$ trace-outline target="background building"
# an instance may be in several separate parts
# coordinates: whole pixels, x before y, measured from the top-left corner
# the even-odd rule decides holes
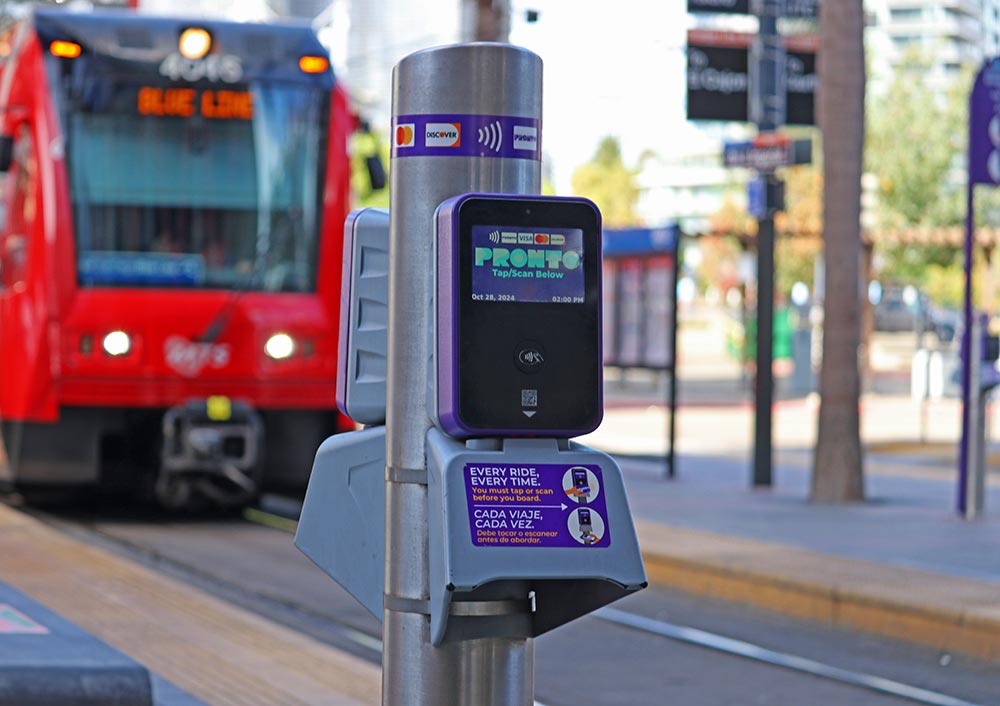
[[[874,89],[878,90],[884,83],[891,68],[898,63],[906,51],[916,47],[932,61],[926,80],[934,87],[945,87],[955,80],[963,65],[980,63],[984,57],[997,55],[1000,51],[1000,0],[866,0],[866,7],[869,17],[866,39]]]

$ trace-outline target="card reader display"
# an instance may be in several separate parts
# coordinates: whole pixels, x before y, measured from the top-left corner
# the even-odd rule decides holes
[[[574,436],[594,430],[602,419],[601,306],[601,227],[599,210],[587,199],[491,194],[468,194],[447,200],[437,209],[435,242],[437,266],[436,311],[436,420],[445,433],[460,438],[479,436]]]
[[[473,253],[471,298],[475,301],[583,304],[585,300],[583,233],[582,229],[544,229],[543,233],[507,225],[473,225],[471,232]]]

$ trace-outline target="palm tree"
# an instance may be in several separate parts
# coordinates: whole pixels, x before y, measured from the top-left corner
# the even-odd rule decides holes
[[[864,499],[863,458],[859,427],[860,372],[859,359],[861,308],[859,278],[861,245],[860,238],[860,208],[864,115],[865,74],[862,0],[829,0],[821,4],[819,66],[819,120],[823,136],[824,174],[824,230],[826,282],[818,438],[812,479],[811,500],[821,502],[844,502]]]

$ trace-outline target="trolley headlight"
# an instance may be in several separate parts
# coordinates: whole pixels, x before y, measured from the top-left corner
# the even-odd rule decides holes
[[[295,343],[291,336],[285,333],[274,333],[266,342],[264,348],[266,355],[273,359],[279,360],[291,357],[295,349]]]
[[[102,345],[103,349],[108,355],[116,357],[125,355],[131,350],[131,340],[129,336],[125,331],[117,330],[106,334],[102,340]]]
[[[191,60],[199,60],[206,56],[211,48],[212,38],[209,32],[203,28],[195,27],[190,27],[182,31],[179,40],[178,47],[179,51],[184,58]]]

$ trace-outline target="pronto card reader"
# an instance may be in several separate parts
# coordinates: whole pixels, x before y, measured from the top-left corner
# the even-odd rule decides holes
[[[436,209],[436,308],[435,395],[437,424],[448,434],[458,438],[489,436],[575,436],[595,430],[602,418],[601,299],[601,214],[595,205],[587,199],[495,194],[465,194],[445,201]]]

